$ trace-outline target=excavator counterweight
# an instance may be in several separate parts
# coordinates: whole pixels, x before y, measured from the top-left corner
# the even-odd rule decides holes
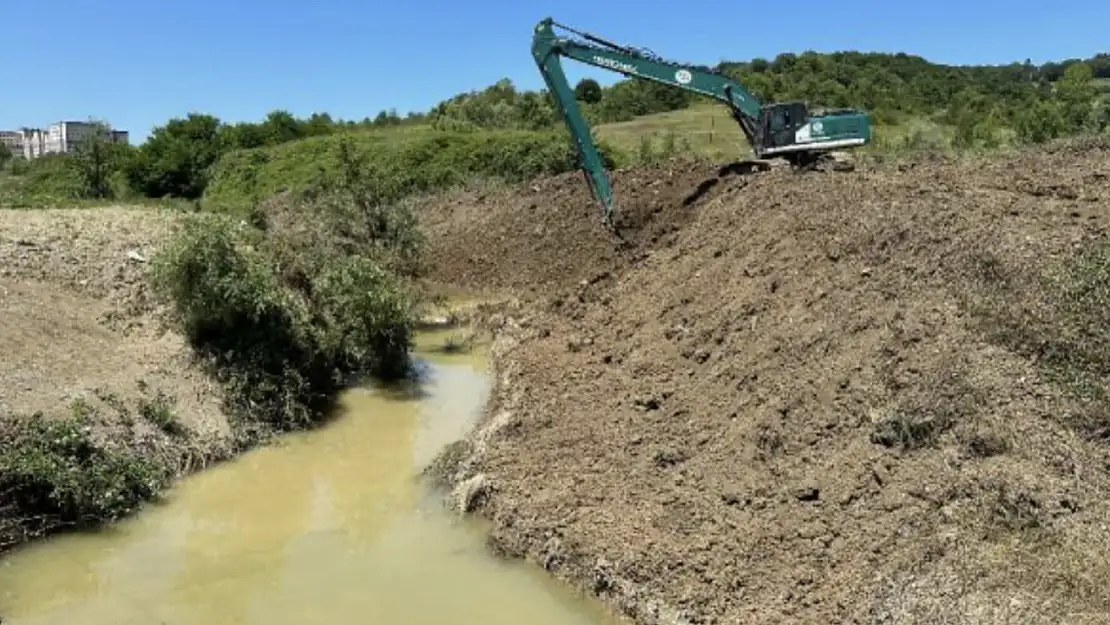
[[[561,56],[631,77],[652,81],[706,96],[725,104],[747,140],[761,168],[769,166],[767,159],[783,158],[796,168],[808,168],[833,150],[850,149],[868,144],[871,139],[871,119],[867,113],[853,109],[815,113],[802,101],[764,104],[735,80],[710,68],[665,60],[646,50],[617,44],[592,34],[578,31],[545,18],[535,26],[532,44],[533,57],[573,138],[581,166],[594,197],[601,205],[604,223],[612,228],[614,211],[613,195],[610,181],[588,125],[561,65]],[[573,36],[559,36],[555,31],[556,26]]]

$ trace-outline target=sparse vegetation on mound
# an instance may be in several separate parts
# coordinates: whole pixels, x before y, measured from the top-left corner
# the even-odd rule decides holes
[[[219,394],[207,378],[189,366],[189,353],[179,338],[160,327],[145,285],[145,255],[171,232],[175,212],[140,209],[103,208],[96,210],[0,211],[0,348],[5,355],[0,361],[0,552],[30,538],[69,528],[89,528],[118,518],[159,493],[175,477],[227,454],[219,436],[225,422],[219,410]]]
[[[969,298],[972,310],[977,314],[985,334],[993,342],[1027,358],[1074,403],[1059,414],[1060,420],[1084,437],[1110,444],[1110,387],[1107,382],[1110,371],[1110,240],[1098,238],[1076,243],[1061,259],[1046,265],[1016,262],[987,252],[980,260],[980,273],[975,295]]]

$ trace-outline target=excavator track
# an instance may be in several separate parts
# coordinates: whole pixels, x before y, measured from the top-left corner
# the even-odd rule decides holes
[[[810,153],[803,158],[785,159],[746,159],[721,166],[718,171],[718,176],[733,175],[748,175],[765,172],[777,167],[789,166],[796,175],[814,171],[850,171],[854,169],[854,164],[849,155],[830,152]]]

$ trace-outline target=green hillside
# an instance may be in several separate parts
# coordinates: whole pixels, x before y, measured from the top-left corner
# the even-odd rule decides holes
[[[391,202],[413,194],[439,190],[477,180],[495,179],[512,182],[569,171],[576,167],[576,157],[571,146],[560,133],[546,131],[501,130],[478,132],[436,131],[427,126],[413,125],[407,132],[369,131],[343,133],[310,138],[271,147],[237,150],[224,155],[214,167],[204,197],[204,206],[219,210],[247,210],[265,198],[280,192],[289,191],[299,194],[333,187],[353,169],[357,170],[377,201]],[[603,143],[603,154],[609,152]]]

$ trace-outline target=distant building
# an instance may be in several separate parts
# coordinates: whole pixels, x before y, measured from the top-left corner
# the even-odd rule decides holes
[[[24,154],[23,141],[23,134],[19,131],[0,131],[0,145],[6,146],[12,155],[19,156]]]
[[[0,131],[0,140],[16,154],[22,154],[25,158],[30,159],[53,153],[68,153],[74,150],[84,138],[97,131],[98,125],[90,122],[62,121],[45,128],[24,128],[18,131]],[[128,131],[114,130],[106,126],[105,136],[110,142],[127,144],[129,140]]]
[[[42,129],[30,128],[25,128],[21,131],[23,148],[23,156],[28,160],[39,157],[45,153],[45,148],[44,135]]]

